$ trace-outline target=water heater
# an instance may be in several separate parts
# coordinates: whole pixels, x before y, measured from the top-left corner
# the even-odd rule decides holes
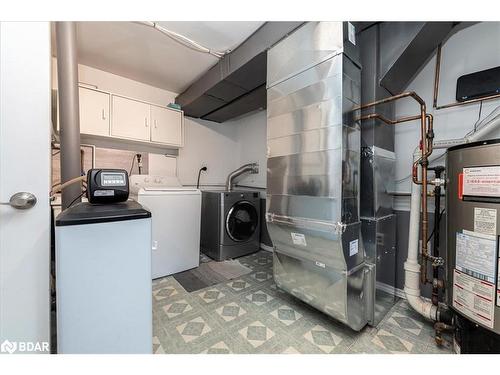
[[[463,352],[500,352],[500,277],[498,271],[500,267],[500,261],[498,248],[500,232],[500,221],[497,216],[500,211],[500,139],[462,145],[450,148],[447,154],[447,276],[448,283],[447,294],[448,303],[457,314],[456,321],[457,332],[456,345]]]

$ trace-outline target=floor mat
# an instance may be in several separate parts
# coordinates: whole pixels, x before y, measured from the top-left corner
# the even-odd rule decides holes
[[[238,278],[242,276],[252,272],[253,270],[243,265],[237,260],[228,260],[221,262],[210,262],[206,264],[215,272],[223,276],[228,280]]]
[[[214,262],[207,263],[200,263],[199,267],[189,270],[172,275],[176,280],[187,292],[191,292],[199,290],[217,284],[226,282],[228,280],[226,278],[213,270],[209,266],[209,264]]]
[[[224,283],[232,279],[238,278],[251,272],[253,270],[243,265],[237,260],[230,260],[221,262],[217,262],[212,260],[208,261],[204,259],[200,259],[200,263],[199,267],[172,275],[180,285],[188,292],[194,292],[220,283]]]

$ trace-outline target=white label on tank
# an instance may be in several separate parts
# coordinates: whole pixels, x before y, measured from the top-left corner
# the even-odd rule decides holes
[[[500,166],[491,166],[487,167],[471,167],[463,169],[463,195],[468,196],[495,197],[500,197]]]
[[[357,254],[359,249],[358,248],[358,239],[352,241],[350,241],[349,246],[349,255],[352,256],[353,256]]]
[[[453,276],[453,307],[474,321],[482,324],[487,327],[494,328],[494,297],[495,289],[494,284],[469,276],[455,269]]]
[[[474,232],[463,230],[463,233],[456,233],[456,268],[460,271],[474,277],[491,283],[495,283],[496,267],[497,260],[496,251],[496,237]]]
[[[325,268],[326,266],[324,263],[316,261],[315,263],[318,267]]]
[[[496,235],[497,219],[497,209],[482,208],[474,207],[474,232],[482,233],[489,235]]]
[[[348,40],[354,45],[356,45],[356,38],[355,27],[352,23],[348,22]]]
[[[307,246],[306,240],[304,234],[291,232],[291,234],[292,240],[294,245]]]

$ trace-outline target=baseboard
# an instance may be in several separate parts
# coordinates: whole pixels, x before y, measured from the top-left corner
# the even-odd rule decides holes
[[[260,243],[260,247],[261,249],[266,251],[273,252],[273,248],[270,246],[263,244],[265,243]]]

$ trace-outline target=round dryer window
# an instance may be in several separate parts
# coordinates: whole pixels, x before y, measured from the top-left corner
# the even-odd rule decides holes
[[[238,242],[246,241],[251,238],[257,229],[258,221],[258,215],[254,205],[247,201],[239,201],[232,206],[227,215],[226,220],[226,231],[231,239]]]

